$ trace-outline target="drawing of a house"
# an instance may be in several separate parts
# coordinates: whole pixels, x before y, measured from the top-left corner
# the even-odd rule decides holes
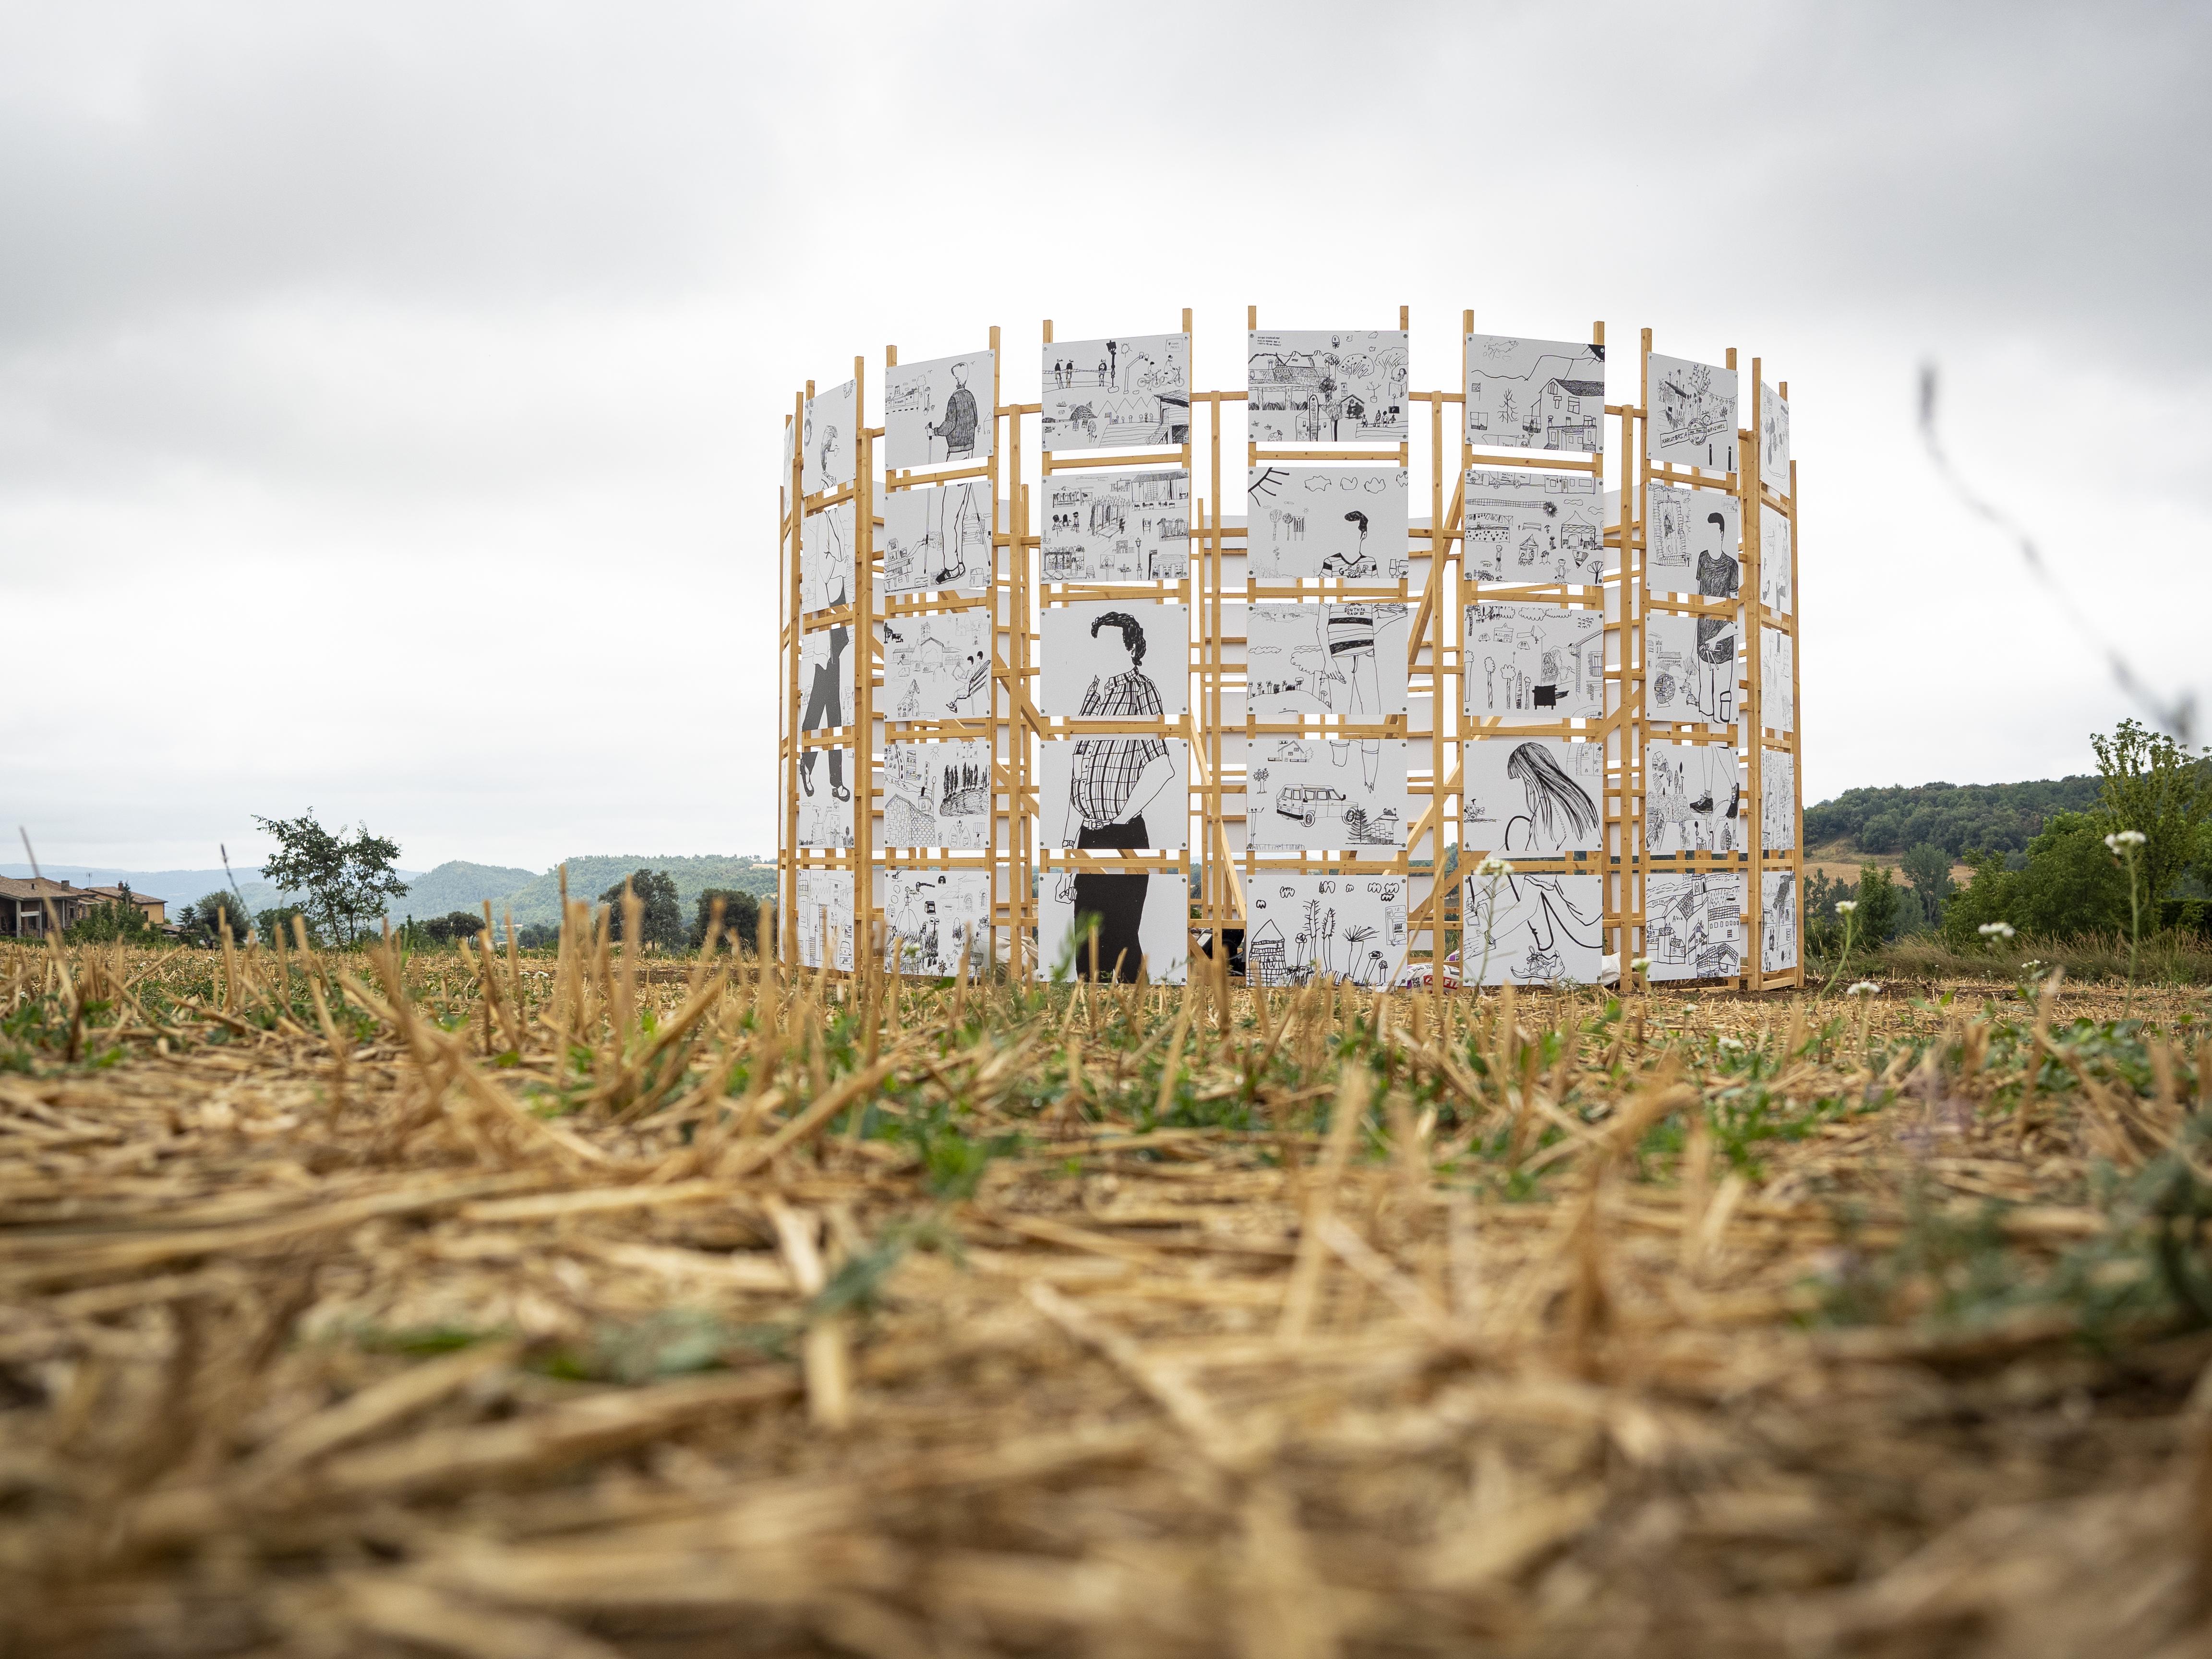
[[[1266,921],[1249,942],[1247,954],[1248,971],[1255,982],[1269,986],[1279,986],[1289,983],[1285,941],[1278,926],[1272,918]]]
[[[1538,395],[1542,411],[1544,447],[1550,449],[1598,450],[1601,446],[1600,429],[1604,389],[1602,381],[1556,377],[1547,381]]]

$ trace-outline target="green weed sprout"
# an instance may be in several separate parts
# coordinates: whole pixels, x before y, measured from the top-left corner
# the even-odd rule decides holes
[[[2141,927],[2141,888],[2137,854],[2148,839],[2142,832],[2129,828],[2105,836],[2104,842],[2116,860],[2125,867],[2130,880],[2131,918],[2129,986],[2123,1018],[2130,1014],[2136,982]]]

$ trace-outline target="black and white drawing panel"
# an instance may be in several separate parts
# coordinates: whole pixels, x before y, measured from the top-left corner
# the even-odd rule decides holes
[[[1747,939],[1743,917],[1747,882],[1744,874],[1653,871],[1645,876],[1644,956],[1648,958],[1647,977],[1654,982],[1735,976],[1742,972]]]
[[[1589,585],[1600,581],[1608,562],[1604,544],[1603,501],[1595,477],[1587,474],[1494,468],[1469,470],[1464,480],[1464,540],[1468,572],[1480,580],[1492,583]]]
[[[1180,580],[1188,574],[1191,483],[1188,469],[1170,468],[1115,473],[1088,470],[1062,471],[1048,476],[1041,491],[1046,507],[1040,537],[1042,580],[1046,582],[1137,583]]]
[[[823,967],[824,928],[833,945],[828,966],[849,972],[854,965],[854,890],[852,872],[800,869],[796,874],[797,930],[801,965],[811,968]]]
[[[806,750],[801,753],[798,809],[798,845],[811,848],[850,849],[854,844],[853,793],[847,779],[853,777],[851,752],[842,747],[825,750]]]
[[[832,730],[850,725],[855,716],[854,656],[850,648],[851,629],[841,623],[829,629],[804,633],[800,638],[800,692],[802,699],[800,729],[804,732]]]
[[[800,592],[802,612],[809,614],[849,605],[855,587],[854,544],[855,507],[849,500],[805,518],[801,530]]]
[[[1741,762],[1733,744],[1681,744],[1650,742],[1645,747],[1644,776],[1646,850],[1662,856],[1686,853],[1728,854],[1748,850],[1748,811]]]
[[[1178,851],[1188,846],[1188,753],[1186,740],[1137,734],[1103,734],[1096,737],[1043,742],[1039,747],[1039,845],[1047,848]]]
[[[1472,447],[1602,453],[1605,387],[1604,350],[1600,345],[1480,334],[1467,335],[1466,440]]]
[[[1534,601],[1502,601],[1468,605],[1465,625],[1465,711],[1469,717],[1528,721],[1601,718],[1605,712],[1605,635],[1602,612]]]
[[[884,965],[906,975],[934,977],[980,975],[989,967],[988,945],[983,935],[989,923],[992,873],[985,870],[941,871],[891,868],[883,870],[878,879],[886,932]]]
[[[1648,359],[1649,457],[1653,465],[1670,464],[1723,472],[1736,471],[1737,371],[1654,353]]]
[[[1761,604],[1782,616],[1792,614],[1792,531],[1788,516],[1761,502],[1759,512],[1760,540],[1759,555]]]
[[[1787,750],[1766,749],[1761,756],[1761,788],[1762,802],[1761,841],[1764,852],[1793,851],[1797,846],[1797,826],[1795,755]]]
[[[1603,849],[1604,750],[1601,744],[1549,737],[1499,738],[1469,738],[1463,746],[1462,848],[1468,852],[1547,858]]]
[[[1322,738],[1309,736],[1276,736],[1254,739],[1246,777],[1247,843],[1258,852],[1366,848],[1403,848],[1412,813],[1407,789],[1407,743],[1403,738]]]
[[[1247,699],[1250,714],[1261,720],[1332,715],[1357,723],[1379,723],[1408,710],[1407,635],[1410,607],[1400,603],[1260,602],[1247,606]]]
[[[876,712],[896,722],[988,717],[991,709],[991,618],[984,610],[893,617],[883,622],[884,683]]]
[[[1170,447],[1188,442],[1190,427],[1189,335],[1176,333],[1047,343],[1042,348],[1042,448],[1051,451],[1117,447]]]
[[[1403,331],[1251,331],[1249,335],[1247,413],[1251,442],[1397,442],[1407,437],[1408,334]]]
[[[1604,970],[1603,878],[1599,875],[1510,871],[1498,875],[1470,874],[1464,882],[1461,960],[1466,984],[1596,984]]]
[[[948,463],[982,461],[991,456],[995,427],[994,409],[994,353],[988,350],[891,367],[885,371],[883,464],[890,469],[908,469]]]
[[[1040,711],[1048,716],[1128,721],[1180,720],[1187,710],[1189,673],[1189,609],[1181,604],[1101,600],[1045,609],[1040,617],[1041,665]]]
[[[883,497],[884,537],[883,592],[892,594],[946,592],[975,596],[984,591],[994,574],[991,483],[988,477],[975,477],[944,485],[893,490]]]
[[[1738,629],[1735,617],[1699,617],[1652,610],[1645,617],[1645,710],[1649,719],[1672,723],[1733,724],[1739,694]]]
[[[1329,467],[1255,466],[1248,474],[1247,533],[1248,573],[1255,580],[1323,578],[1377,583],[1401,580],[1410,573],[1408,469],[1391,465],[1346,465]]]
[[[1762,380],[1760,386],[1759,435],[1761,484],[1786,499],[1790,495],[1790,447],[1789,405],[1771,384]]]
[[[991,744],[986,738],[890,743],[885,747],[882,846],[979,850],[988,844],[992,798]]]
[[[1402,877],[1304,874],[1256,872],[1247,883],[1247,971],[1249,982],[1273,987],[1294,987],[1338,980],[1370,989],[1391,986],[1405,968],[1408,943],[1407,880]]]
[[[1798,966],[1797,942],[1799,894],[1796,872],[1784,869],[1761,872],[1761,970],[1769,974],[1784,972]]]
[[[857,382],[850,380],[805,401],[801,477],[805,495],[814,495],[853,483],[856,475],[858,410]]]
[[[1791,636],[1778,629],[1764,628],[1760,629],[1760,721],[1764,727],[1783,732],[1794,732],[1794,649]]]
[[[1092,955],[1089,940],[1095,930],[1098,978],[1133,983],[1141,971],[1153,983],[1182,984],[1188,978],[1189,945],[1189,883],[1181,872],[1110,873],[1060,870],[1043,872],[1039,893],[1039,977],[1050,978],[1064,969],[1071,977],[1089,978]]]
[[[1646,489],[1645,586],[1650,592],[1723,598],[1736,595],[1741,586],[1740,502],[1734,495],[1721,490],[1680,489],[1653,483]]]

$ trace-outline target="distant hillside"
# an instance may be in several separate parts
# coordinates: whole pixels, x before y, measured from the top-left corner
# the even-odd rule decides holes
[[[1941,846],[1954,858],[1978,848],[2005,852],[2023,850],[2052,813],[2087,810],[2099,798],[2101,780],[2090,775],[2008,784],[1957,786],[1946,783],[1854,789],[1805,810],[1804,830],[1808,848],[1835,847],[1868,854],[1895,854],[1927,842]]]
[[[570,896],[595,902],[599,894],[642,867],[666,872],[674,881],[688,921],[698,895],[708,888],[730,888],[768,896],[775,890],[775,863],[748,856],[594,856],[574,858],[566,861]],[[560,922],[559,870],[559,866],[495,902],[495,916],[511,905],[517,926]]]
[[[395,922],[409,917],[423,920],[443,916],[455,910],[478,911],[483,900],[493,900],[495,921],[504,898],[534,880],[538,872],[524,868],[488,866],[461,860],[450,860],[410,881],[408,892],[392,902],[390,912]]]

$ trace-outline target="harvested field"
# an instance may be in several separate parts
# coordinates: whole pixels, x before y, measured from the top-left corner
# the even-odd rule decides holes
[[[1374,998],[1353,993],[840,984],[704,963],[642,977],[599,933],[562,958],[0,950],[0,1647],[21,1654],[544,1656],[1144,1655],[2176,1655],[2202,1652],[2212,1526],[2212,1283],[2198,1233],[2212,1198],[2201,1132],[2212,1097],[2204,993],[2067,987],[1760,1003],[1712,995]]]

